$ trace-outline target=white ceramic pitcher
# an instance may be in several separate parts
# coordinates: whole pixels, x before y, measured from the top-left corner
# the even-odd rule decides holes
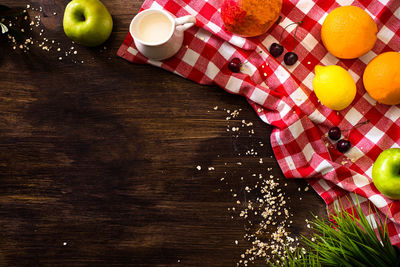
[[[130,34],[132,35],[135,44],[140,53],[146,57],[153,60],[163,60],[175,55],[182,46],[184,35],[184,31],[195,25],[196,19],[190,15],[177,18],[169,12],[164,10],[151,9],[147,9],[136,15],[131,22],[130,27]],[[165,23],[151,25],[152,22],[156,23],[162,21]],[[153,32],[144,32],[149,29]]]

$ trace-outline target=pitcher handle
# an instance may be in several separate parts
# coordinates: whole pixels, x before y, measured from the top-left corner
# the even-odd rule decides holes
[[[191,15],[186,15],[188,16],[185,16],[178,18],[175,19],[176,27],[179,30],[184,31],[195,25],[196,21],[195,17]]]

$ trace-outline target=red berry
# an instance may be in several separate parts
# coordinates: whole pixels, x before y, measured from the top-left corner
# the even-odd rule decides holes
[[[342,139],[340,140],[339,140],[337,144],[337,148],[339,152],[344,153],[348,151],[351,147],[351,145],[350,141]]]
[[[242,64],[240,59],[238,58],[234,58],[229,62],[228,67],[231,71],[236,73],[240,72],[241,66]]]
[[[275,58],[279,56],[283,53],[284,49],[283,46],[277,43],[272,43],[269,49],[270,54],[274,57],[275,57]]]
[[[284,60],[285,64],[290,66],[291,65],[295,64],[297,62],[298,58],[297,54],[293,52],[287,52],[284,56]]]
[[[329,138],[333,140],[339,140],[341,136],[341,131],[339,127],[333,127],[329,129],[328,134]]]

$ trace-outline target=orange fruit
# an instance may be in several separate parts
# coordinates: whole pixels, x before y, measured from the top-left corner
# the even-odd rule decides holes
[[[377,56],[372,60],[370,61],[365,70],[363,75],[363,79],[364,87],[371,97],[380,103],[390,105],[395,105],[400,104],[400,52],[386,52]]]
[[[324,45],[329,52],[338,58],[351,59],[359,57],[366,53],[372,49],[377,39],[377,25],[368,13],[359,7],[353,6],[344,6],[335,9],[329,13],[322,24],[321,33],[321,38]]]

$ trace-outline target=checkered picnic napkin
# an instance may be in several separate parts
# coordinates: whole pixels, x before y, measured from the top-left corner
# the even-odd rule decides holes
[[[131,62],[152,64],[202,84],[216,84],[228,92],[245,96],[251,105],[263,121],[274,126],[271,136],[271,143],[277,160],[286,178],[305,178],[326,203],[330,212],[341,202],[349,212],[354,206],[358,199],[364,212],[371,218],[375,215],[389,217],[388,230],[393,244],[400,245],[400,201],[393,201],[382,195],[372,183],[371,172],[374,161],[383,150],[400,146],[400,107],[379,104],[366,93],[362,83],[362,74],[368,62],[378,54],[388,51],[400,51],[400,0],[284,0],[281,14],[282,21],[271,28],[267,34],[256,38],[242,38],[225,31],[219,12],[221,0],[146,0],[141,9],[155,8],[167,10],[179,17],[190,14],[197,18],[196,26],[186,31],[183,47],[175,56],[163,62],[148,60],[137,51],[129,33],[117,54]],[[322,44],[320,36],[321,25],[328,12],[342,5],[350,5],[359,6],[370,14],[378,25],[378,39],[373,49],[362,57],[350,60],[340,60],[326,51]],[[312,89],[313,69],[317,64],[326,65],[338,64],[348,70],[356,82],[357,92],[355,99],[349,107],[339,112],[330,110],[319,103]],[[300,59],[292,66],[285,66],[282,55],[276,59],[269,55],[267,48],[279,38],[284,26],[296,21],[303,21],[297,32],[298,43],[295,50]],[[337,126],[346,130],[367,119],[371,122],[350,131],[348,138],[354,147],[343,155],[336,150],[335,143],[325,135],[331,126]],[[227,62],[234,57],[239,57],[245,63],[240,73],[232,73],[227,67]],[[289,27],[285,33],[282,42],[286,52],[293,49],[293,37],[294,27]],[[376,207],[378,211],[370,210],[369,205]]]

